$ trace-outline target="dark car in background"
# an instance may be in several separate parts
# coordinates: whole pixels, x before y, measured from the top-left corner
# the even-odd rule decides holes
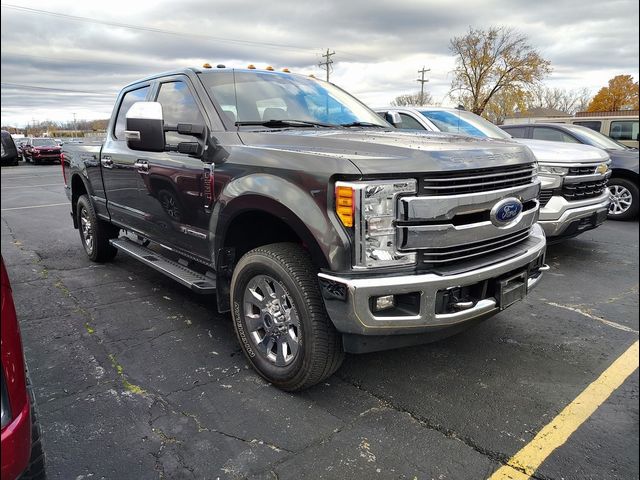
[[[542,123],[535,124],[505,125],[500,127],[516,138],[533,139],[568,143],[579,143],[593,146],[607,151],[611,159],[612,175],[608,183],[612,200],[609,211],[609,219],[624,220],[634,218],[639,214],[639,150],[628,147],[594,130],[584,126],[570,124]]]
[[[15,166],[18,165],[18,151],[13,139],[8,131],[1,130],[1,165],[11,165]]]
[[[1,411],[1,480],[25,479],[40,480],[45,478],[45,461],[35,407],[34,397],[26,371],[19,328],[10,284],[3,259],[1,262],[1,353],[2,367],[0,371]]]
[[[54,163],[59,163],[60,161],[62,149],[55,141],[54,139],[48,138],[30,138],[29,140],[23,149],[23,159],[34,163],[38,165],[45,162]]]

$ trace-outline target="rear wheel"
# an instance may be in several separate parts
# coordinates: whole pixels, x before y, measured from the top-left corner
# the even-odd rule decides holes
[[[634,218],[638,215],[639,207],[639,195],[638,186],[631,181],[624,178],[613,178],[609,180],[608,185],[610,191],[611,203],[609,209],[608,219],[625,220]]]
[[[339,367],[344,357],[341,344],[341,338],[328,317],[319,289],[315,268],[307,252],[299,244],[281,243],[257,248],[244,255],[235,268],[231,284],[232,313],[236,334],[247,359],[261,376],[282,390],[293,391],[305,389],[332,375]]]
[[[76,210],[78,227],[82,244],[89,258],[96,262],[104,262],[112,260],[117,253],[117,249],[110,244],[109,240],[117,237],[119,233],[119,228],[98,218],[88,196],[83,194],[78,200]]]

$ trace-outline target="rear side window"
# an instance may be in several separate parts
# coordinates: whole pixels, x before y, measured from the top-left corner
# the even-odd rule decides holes
[[[527,127],[512,127],[508,128],[502,128],[513,137],[516,138],[527,138],[526,133]]]
[[[626,141],[630,140],[637,141],[638,139],[639,127],[639,123],[636,119],[636,121],[612,121],[611,123],[610,132],[609,136],[615,140],[621,140]]]
[[[126,114],[133,103],[145,100],[149,91],[149,86],[148,86],[134,90],[128,91],[122,99],[118,112],[118,114],[114,131],[114,136],[116,139],[123,138],[123,134],[126,127]]]
[[[415,119],[411,116],[400,112],[400,116],[402,121],[398,128],[403,129],[410,129],[425,130],[425,128]]]
[[[551,141],[557,142],[574,143],[580,143],[571,136],[561,131],[552,128],[544,127],[533,127],[533,139]]]
[[[179,123],[196,124],[203,125],[205,122],[196,102],[186,83],[179,81],[162,83],[157,98],[157,102],[161,103],[162,107],[164,124],[174,126]],[[193,137],[190,136],[180,135],[175,132],[166,132],[166,141],[170,144],[175,144],[186,141],[193,141]]]
[[[589,128],[595,131],[600,132],[601,130],[601,122],[599,121],[576,121],[572,123],[575,125],[585,126],[583,127]]]

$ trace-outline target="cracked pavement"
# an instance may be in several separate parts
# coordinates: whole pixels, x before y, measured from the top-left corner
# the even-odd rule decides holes
[[[213,298],[197,295],[130,258],[120,254],[112,264],[92,264],[84,254],[65,205],[2,212],[2,252],[11,278],[24,344],[40,412],[49,479],[242,479],[346,479],[367,477],[385,479],[486,479],[515,453],[638,338],[638,222],[608,222],[596,230],[548,249],[547,262],[553,267],[530,297],[466,333],[428,345],[348,357],[339,371],[325,383],[295,395],[275,389],[249,369],[237,344],[229,315],[218,315]],[[638,479],[638,370],[573,435],[543,463],[534,476],[540,479]],[[2,208],[64,203],[60,167],[23,165],[2,169],[2,185],[25,185],[25,189],[2,189]],[[60,180],[60,186],[34,187],[28,185],[51,184]]]

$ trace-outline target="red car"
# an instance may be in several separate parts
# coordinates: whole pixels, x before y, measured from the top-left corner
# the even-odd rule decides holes
[[[44,457],[40,435],[40,431],[34,406],[34,399],[25,370],[25,365],[18,323],[14,306],[11,288],[3,259],[1,265],[1,354],[2,368],[0,373],[1,381],[1,476],[1,480],[14,480],[21,476],[25,479],[45,479]]]
[[[30,138],[23,148],[22,153],[23,159],[26,161],[31,161],[37,165],[44,162],[59,163],[62,150],[60,146],[56,143],[54,139],[48,138]]]

